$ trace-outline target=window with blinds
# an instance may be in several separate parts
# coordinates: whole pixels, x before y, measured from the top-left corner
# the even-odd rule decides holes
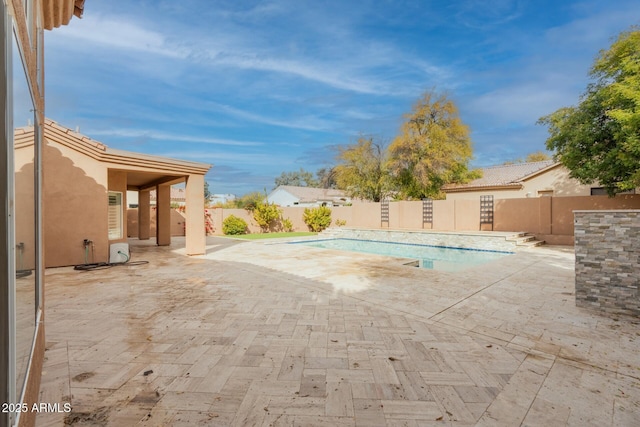
[[[110,240],[120,239],[123,238],[123,220],[122,197],[122,192],[109,192],[108,195],[108,234]]]

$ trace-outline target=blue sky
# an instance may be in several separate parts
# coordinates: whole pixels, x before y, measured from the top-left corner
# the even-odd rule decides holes
[[[446,91],[459,107],[461,118],[470,127],[474,148],[473,167],[494,165],[543,149],[548,132],[535,121],[560,107],[576,104],[588,84],[588,70],[599,50],[607,48],[618,33],[640,23],[640,3],[636,0],[597,1],[529,0],[473,0],[451,1],[406,0],[248,1],[188,0],[176,1],[142,0],[86,0],[84,17],[46,34],[46,116],[114,148],[214,164],[206,178],[213,193],[243,193],[273,189],[275,176],[301,168],[312,171],[333,164],[336,145],[353,143],[361,133],[390,141],[398,132],[402,117],[425,90]]]

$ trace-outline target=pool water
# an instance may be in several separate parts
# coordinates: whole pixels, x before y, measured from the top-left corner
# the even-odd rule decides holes
[[[409,243],[390,242],[340,238],[342,239],[330,239],[290,242],[294,244],[301,244],[314,247],[366,253],[415,259],[419,261],[419,267],[451,272],[460,271],[473,266],[479,265],[499,259],[512,254],[512,252],[508,252],[424,245]]]

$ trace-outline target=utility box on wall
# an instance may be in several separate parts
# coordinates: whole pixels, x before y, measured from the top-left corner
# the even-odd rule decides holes
[[[129,261],[130,257],[129,243],[115,243],[110,245],[110,250],[109,263],[112,264],[124,263]]]

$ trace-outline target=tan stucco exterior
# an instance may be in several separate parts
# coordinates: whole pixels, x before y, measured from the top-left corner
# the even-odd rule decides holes
[[[156,213],[155,237],[157,245],[170,245],[172,228],[170,201],[170,185],[184,182],[187,195],[186,234],[188,255],[203,254],[205,250],[204,209],[204,176],[211,165],[182,161],[110,149],[100,142],[92,140],[47,119],[44,128],[43,167],[43,201],[45,212],[44,228],[45,242],[45,267],[52,267],[109,261],[109,245],[128,240],[126,191],[139,191],[140,215],[137,225],[136,235],[143,239],[149,238],[151,226],[150,214]],[[122,193],[122,238],[109,239],[108,192]],[[157,190],[158,198],[155,209],[150,210],[149,193],[151,189]],[[22,130],[22,140],[33,138],[33,131],[27,128]],[[24,158],[24,167],[28,169],[28,159]],[[27,155],[32,151],[24,150]]]

